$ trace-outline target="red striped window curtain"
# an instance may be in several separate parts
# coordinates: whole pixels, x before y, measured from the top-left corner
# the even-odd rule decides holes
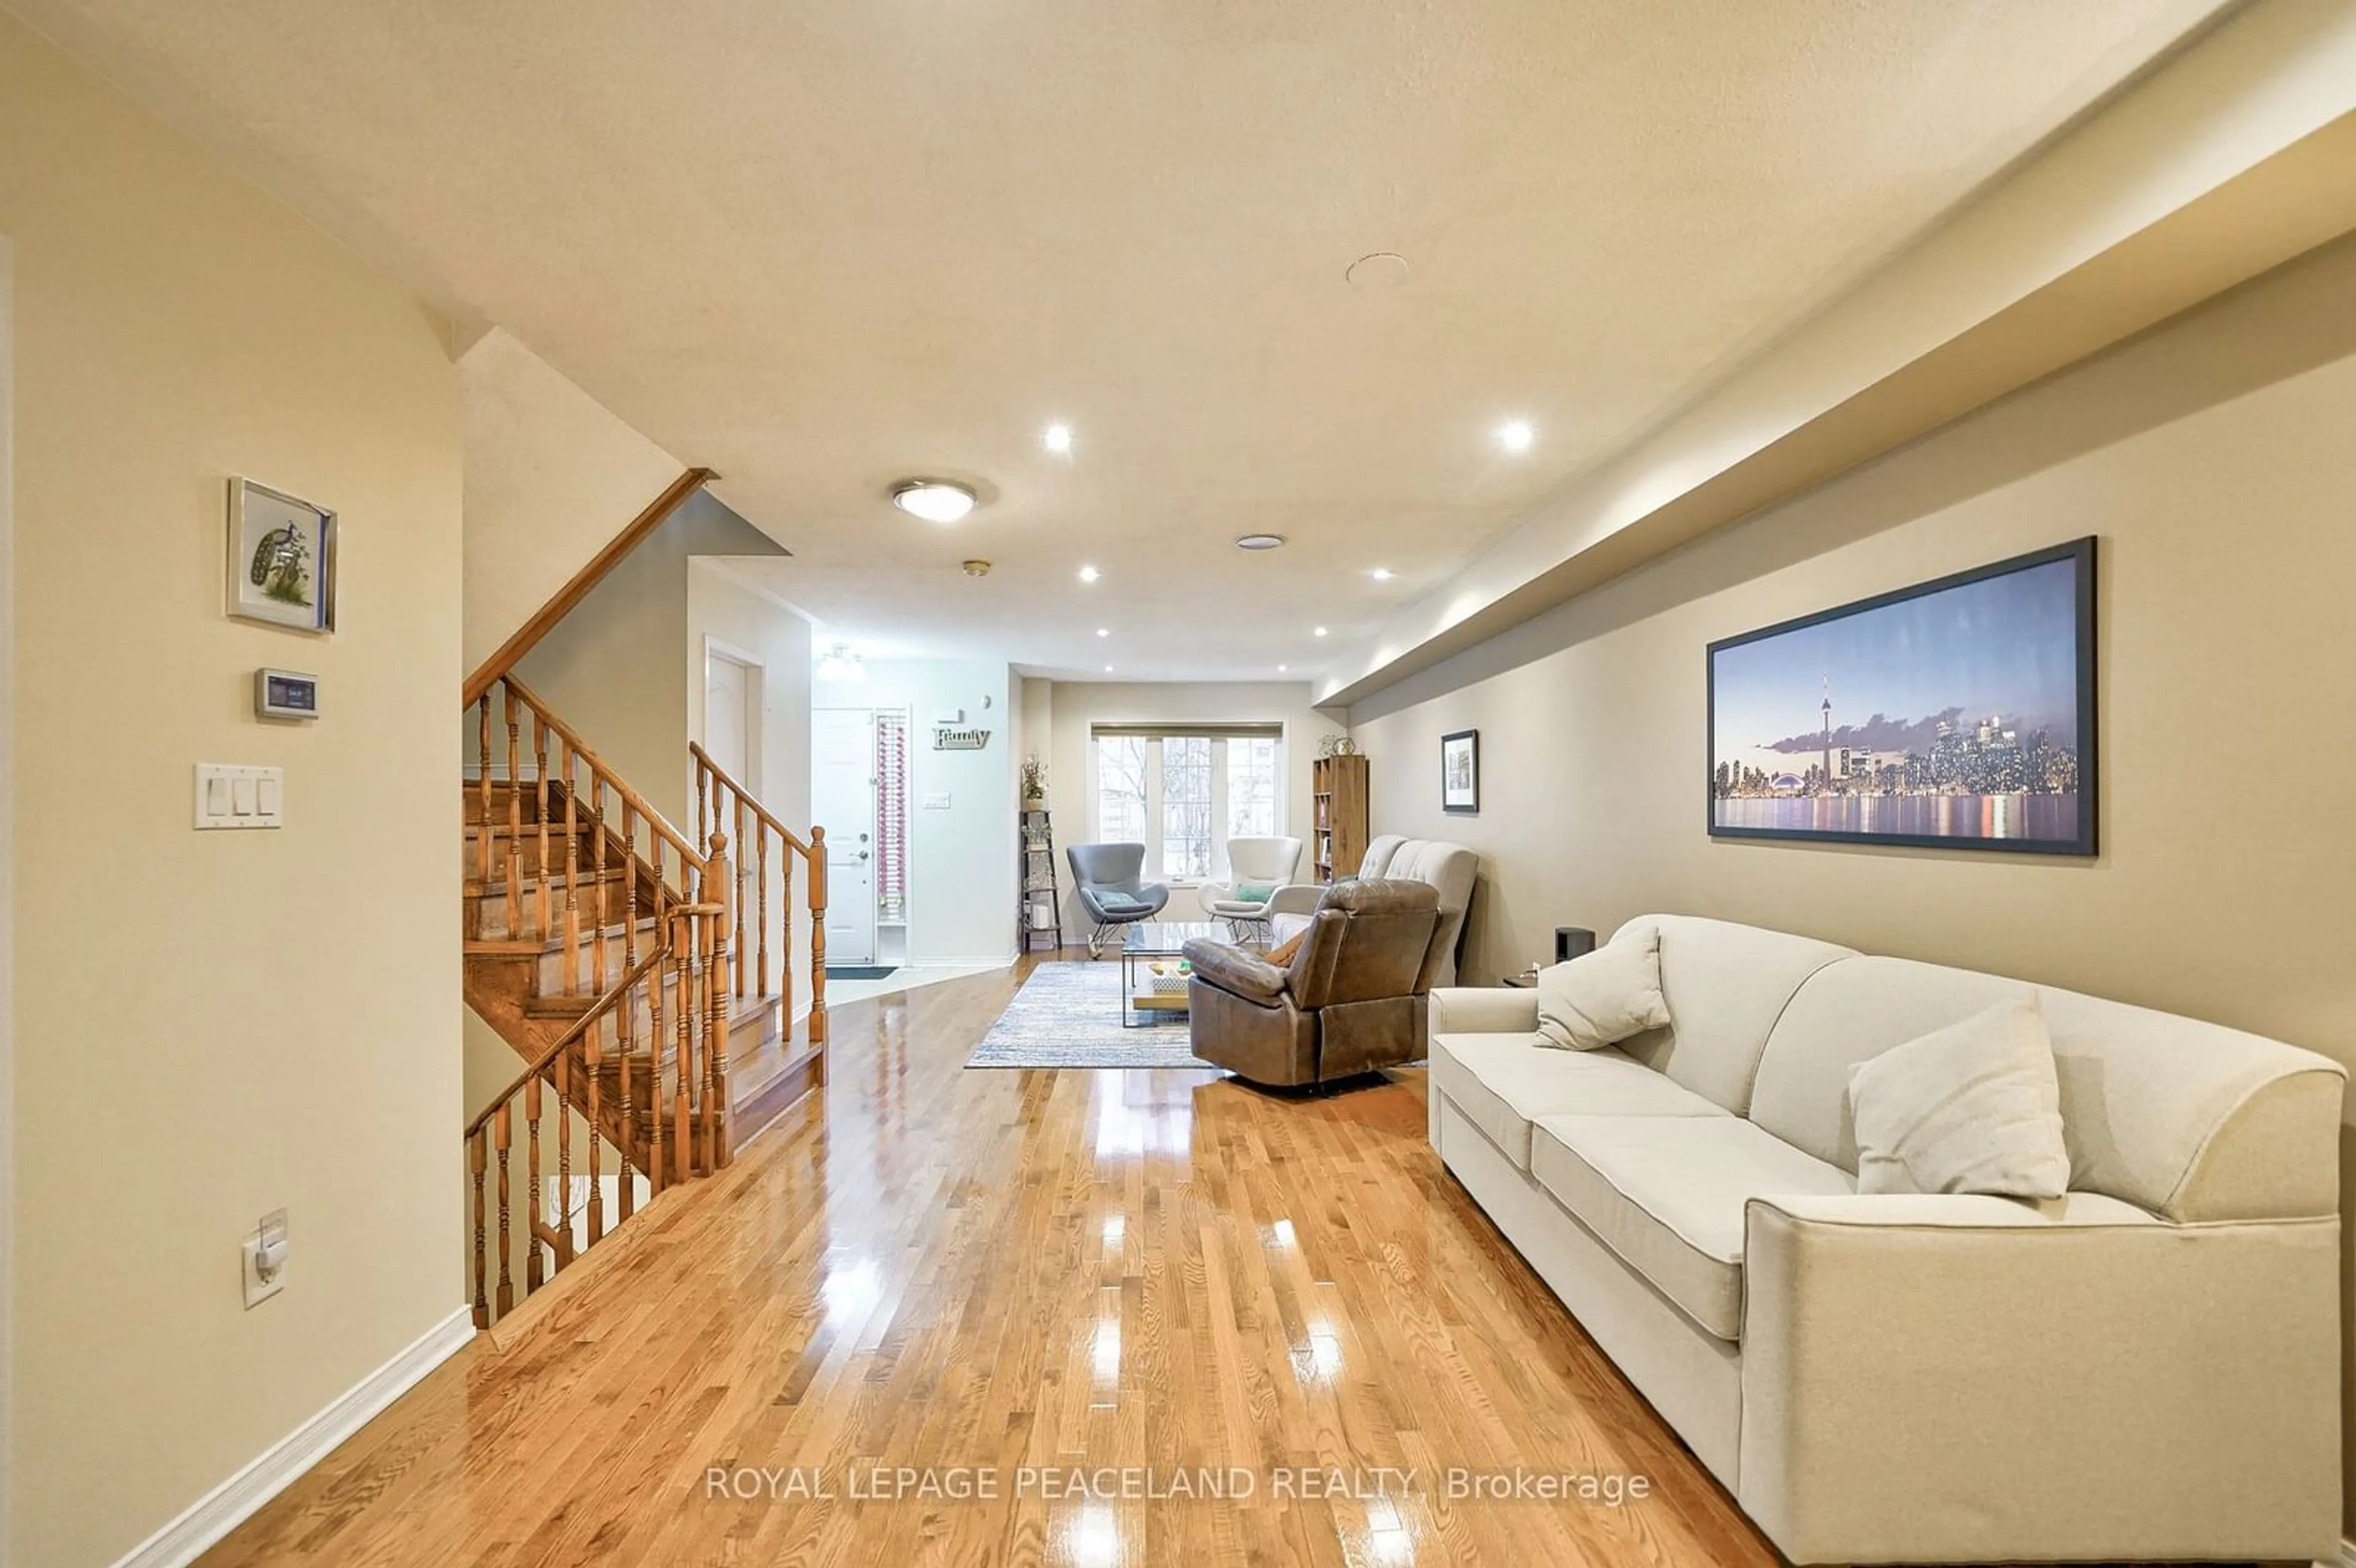
[[[909,722],[905,711],[877,711],[874,730],[876,751],[876,831],[875,887],[879,917],[888,920],[905,917],[907,891]]]

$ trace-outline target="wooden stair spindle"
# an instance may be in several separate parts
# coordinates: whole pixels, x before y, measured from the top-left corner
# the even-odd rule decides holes
[[[808,860],[809,880],[809,898],[811,919],[811,970],[812,1003],[808,1034],[813,1046],[826,1043],[828,1037],[825,971],[826,946],[825,923],[828,893],[825,829],[816,825],[812,829]],[[818,1081],[822,1083],[826,1060],[822,1054],[817,1062]]]
[[[707,974],[709,1017],[705,1036],[705,1087],[703,1115],[706,1171],[717,1171],[730,1161],[727,1125],[728,1094],[726,1051],[729,1023],[730,946],[733,933],[732,901],[724,899],[705,918],[708,936]],[[723,888],[742,886],[732,882],[728,835],[717,831],[710,837],[707,862],[712,878]]]
[[[521,889],[521,806],[520,732],[516,695],[511,688],[504,689],[504,713],[508,735],[507,799],[508,803],[508,840],[505,862],[507,934],[512,940],[523,934]]]
[[[557,1115],[558,1202],[561,1228],[555,1263],[560,1273],[573,1261],[573,1250],[571,1139],[572,1110],[574,1101],[572,1082],[572,1057],[568,1054],[559,1056],[554,1063],[558,1110]]]
[[[496,860],[490,754],[490,700],[487,694],[478,703],[477,790],[478,812],[478,847],[477,859],[477,875],[481,883],[488,884]]]
[[[677,950],[667,942],[668,930],[659,923],[655,930],[665,959],[655,969],[649,993],[648,1089],[647,1107],[648,1132],[646,1168],[650,1191],[659,1195],[667,1185],[664,1156],[666,1115],[664,1059],[667,1043],[667,995],[676,987],[678,994],[684,995],[684,982],[679,972]]]
[[[542,1220],[541,1133],[541,1080],[536,1075],[526,1082],[524,1099],[527,1131],[527,1220],[524,1232],[527,1242],[526,1294],[537,1289],[544,1283],[543,1263],[538,1232]]]
[[[768,848],[770,835],[763,828],[755,836],[755,859],[757,976],[755,995],[769,995],[769,873]],[[788,1028],[791,1017],[790,997],[788,993],[782,1000],[782,1019]]]
[[[491,1321],[487,1290],[487,1265],[485,1188],[487,1161],[486,1134],[478,1127],[468,1137],[468,1160],[471,1178],[474,1263],[473,1309],[474,1322],[478,1328],[488,1328]]]
[[[577,884],[579,872],[577,795],[574,773],[576,756],[569,741],[561,741],[559,761],[564,801],[564,838],[565,859],[563,888],[564,928],[561,964],[562,993],[570,997],[580,993],[579,956],[580,933]]]
[[[513,1309],[514,1295],[511,1270],[510,1190],[509,1158],[511,1141],[511,1119],[509,1103],[502,1102],[493,1121],[493,1141],[497,1161],[498,1277],[496,1298],[497,1310],[502,1317]]]
[[[537,849],[535,885],[537,924],[536,934],[544,940],[552,935],[549,829],[548,734],[545,719],[535,710],[533,716]],[[508,688],[511,698],[514,688]]]
[[[594,858],[594,916],[593,950],[594,976],[587,990],[600,994],[609,983],[608,926],[611,913],[607,907],[607,834],[605,830],[605,780],[594,767],[591,773],[590,817],[596,842]]]
[[[672,1168],[666,1179],[687,1180],[693,1175],[690,1117],[691,1086],[694,1081],[695,1039],[701,1010],[701,980],[694,947],[697,922],[682,909],[674,909],[680,924],[674,944],[681,954],[678,997],[675,1005],[677,1048],[670,1107]]]

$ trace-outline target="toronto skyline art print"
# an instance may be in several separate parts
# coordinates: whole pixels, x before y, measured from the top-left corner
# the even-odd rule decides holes
[[[2094,539],[2091,537],[1712,644],[1708,648],[1709,831],[1713,837],[1790,838],[2080,855],[2095,853]]]

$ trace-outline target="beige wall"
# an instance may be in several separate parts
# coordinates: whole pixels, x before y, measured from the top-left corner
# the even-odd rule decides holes
[[[0,17],[0,229],[16,242],[16,755],[14,1015],[17,1134],[14,1561],[63,1568],[108,1563],[462,1307],[455,1223],[461,1056],[453,694],[460,678],[461,394],[442,325],[307,224],[143,114],[12,20]],[[319,641],[224,617],[224,485],[243,472],[336,507],[342,517],[341,631]],[[191,831],[191,765],[199,760],[283,765],[287,827],[274,834]],[[238,1292],[238,1243],[268,1209],[289,1210],[294,1249],[285,1292],[248,1313]],[[250,715],[250,673],[264,663],[319,673],[326,715],[312,726],[260,725]]]
[[[2356,695],[2350,593],[2356,581],[2356,240],[2285,269],[2160,332],[1561,608],[1355,709],[1357,737],[1371,757],[1377,830],[1448,835],[1481,849],[1485,879],[1472,918],[1470,972],[1487,979],[1546,950],[1557,923],[1611,928],[1639,911],[1683,911],[1772,925],[1864,947],[2050,982],[2255,1029],[2356,1063],[2356,968],[2350,957],[2356,840],[2347,825]],[[1712,840],[1704,835],[1704,646],[1710,640],[2085,533],[2098,534],[2103,854],[2092,860]],[[1476,818],[1441,816],[1433,775],[1438,735],[1477,725],[1482,735],[1483,810]]]
[[[517,674],[620,775],[676,826],[691,829],[691,763],[685,748],[691,731],[690,693],[701,701],[700,640],[691,634],[689,562],[696,555],[781,555],[780,549],[711,495],[699,492],[637,546],[518,666]]]
[[[819,682],[811,698],[816,708],[905,708],[910,719],[908,963],[915,965],[975,965],[1002,962],[1013,952],[1016,914],[1016,771],[1020,759],[1010,735],[1018,728],[1019,682],[1004,662],[983,660],[869,660],[859,682]],[[935,720],[962,710],[967,723],[991,731],[984,749],[972,752],[937,751],[933,744]],[[947,806],[926,808],[926,797],[947,798]]]
[[[1052,742],[1032,736],[1030,742],[1050,763],[1050,805],[1054,809],[1059,855],[1058,879],[1065,891],[1065,928],[1067,942],[1085,937],[1088,926],[1072,891],[1069,864],[1060,855],[1067,846],[1089,841],[1093,835],[1087,794],[1091,727],[1099,723],[1208,721],[1280,721],[1285,726],[1286,806],[1282,832],[1304,841],[1301,880],[1309,880],[1307,846],[1312,812],[1311,771],[1321,736],[1344,731],[1344,724],[1311,708],[1311,688],[1306,681],[1256,683],[1055,682],[1044,709]],[[1192,888],[1173,889],[1166,916],[1183,921],[1204,918]]]
[[[459,359],[466,419],[464,666],[472,671],[674,480],[684,466],[587,395],[502,328],[492,328]]]

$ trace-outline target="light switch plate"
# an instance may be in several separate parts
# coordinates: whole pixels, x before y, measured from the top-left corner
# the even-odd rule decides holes
[[[925,794],[922,798],[922,810],[948,810],[952,808],[952,799],[950,792],[934,792]]]
[[[194,799],[194,826],[198,830],[278,828],[284,826],[284,776],[282,768],[200,763],[195,765]]]

